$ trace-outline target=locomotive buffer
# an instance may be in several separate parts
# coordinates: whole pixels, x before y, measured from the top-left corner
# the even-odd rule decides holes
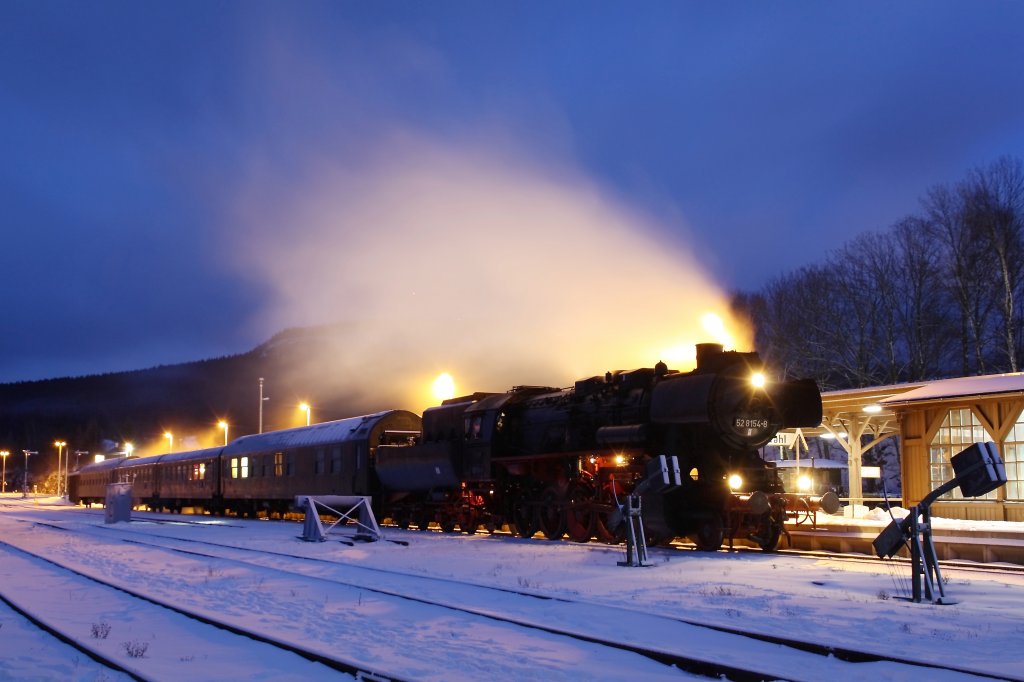
[[[660,455],[658,458],[649,460],[646,465],[646,476],[621,503],[616,496],[616,502],[623,521],[626,525],[626,559],[617,563],[621,566],[640,567],[647,565],[646,537],[643,529],[641,496],[645,493],[662,494],[669,492],[681,486],[681,473],[677,457]]]

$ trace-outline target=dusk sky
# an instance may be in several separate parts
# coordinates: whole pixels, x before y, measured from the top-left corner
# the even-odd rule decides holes
[[[0,6],[0,201],[3,238],[0,254],[0,383],[125,370],[246,352],[285,327],[400,316],[414,329],[419,314],[442,326],[482,306],[503,309],[524,330],[538,325],[529,312],[551,298],[596,311],[614,289],[614,306],[647,301],[671,317],[660,291],[758,289],[778,274],[824,259],[856,233],[885,229],[914,210],[929,187],[955,181],[1004,154],[1024,158],[1024,3],[1018,2],[436,2],[69,2],[5,0]],[[651,263],[650,278],[623,274],[632,269]],[[461,297],[483,289],[486,300]]]

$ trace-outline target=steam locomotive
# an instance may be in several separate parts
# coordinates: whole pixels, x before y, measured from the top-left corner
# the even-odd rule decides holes
[[[69,486],[74,502],[102,501],[106,483],[131,479],[136,501],[154,508],[200,507],[215,513],[284,513],[298,494],[372,495],[377,516],[405,528],[438,524],[442,530],[468,532],[505,526],[524,538],[540,533],[550,539],[621,541],[624,532],[623,503],[628,495],[639,499],[648,544],[688,535],[701,550],[718,550],[726,537],[750,539],[767,551],[777,548],[785,520],[795,505],[821,504],[785,493],[773,464],[764,462],[757,452],[782,428],[818,426],[822,415],[821,395],[814,380],[766,381],[758,353],[726,352],[719,344],[698,344],[696,370],[683,374],[663,365],[582,379],[569,388],[518,386],[505,393],[478,393],[448,400],[425,411],[422,417],[400,410],[239,438],[223,448],[93,464],[74,473]],[[667,485],[651,485],[652,462],[677,462],[679,475]]]

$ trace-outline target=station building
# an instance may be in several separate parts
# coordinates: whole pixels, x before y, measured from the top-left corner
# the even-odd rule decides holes
[[[908,507],[921,501],[928,493],[954,476],[949,459],[975,442],[992,441],[997,445],[1006,469],[1007,484],[981,498],[964,499],[957,488],[932,505],[934,516],[975,520],[1024,521],[1024,372],[939,380],[823,393],[823,422],[817,429],[800,429],[790,441],[794,443],[799,457],[799,443],[811,437],[836,438],[848,455],[848,502],[858,504],[870,501],[863,493],[862,455],[888,439],[898,437],[902,486],[902,505]]]
[[[880,405],[896,414],[899,426],[904,505],[915,504],[932,490],[953,477],[950,458],[975,442],[992,441],[997,445],[1006,469],[1007,484],[981,498],[964,499],[957,488],[931,506],[935,516],[979,520],[1024,521],[1024,383],[1024,372],[932,381],[882,399]]]

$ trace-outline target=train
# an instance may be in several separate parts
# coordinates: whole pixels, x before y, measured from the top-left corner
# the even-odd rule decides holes
[[[785,519],[800,511],[829,505],[829,500],[786,493],[773,463],[763,460],[760,451],[780,429],[819,426],[823,414],[819,386],[812,379],[767,380],[763,361],[756,352],[726,351],[721,344],[697,344],[697,367],[688,373],[671,370],[664,364],[584,378],[570,387],[516,386],[503,393],[475,393],[447,400],[418,414],[398,409],[285,430],[241,436],[222,447],[140,458],[114,458],[82,467],[69,476],[69,495],[76,504],[104,502],[108,483],[131,482],[133,503],[156,510],[198,509],[209,513],[248,516],[288,514],[297,495],[369,495],[377,518],[402,527],[472,533],[506,528],[518,536],[616,543],[623,540],[627,523],[624,513],[635,501],[648,545],[687,536],[700,550],[717,551],[725,540],[745,539],[770,552],[778,547]],[[676,475],[665,477],[665,462]]]

